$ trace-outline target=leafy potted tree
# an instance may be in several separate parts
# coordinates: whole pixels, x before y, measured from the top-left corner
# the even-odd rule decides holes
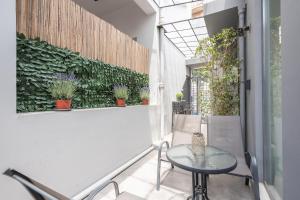
[[[180,92],[176,94],[176,100],[179,102],[183,100],[183,94],[184,93]]]
[[[74,74],[67,74],[60,73],[56,74],[55,79],[53,83],[50,88],[50,91],[52,96],[55,100],[55,109],[58,110],[71,110],[72,99],[75,93],[76,89],[76,83]]]
[[[149,93],[150,95],[149,88],[147,87],[143,87],[145,88],[141,88],[140,93],[140,98],[142,101],[142,105],[148,105],[149,103]]]
[[[116,99],[116,105],[119,107],[125,107],[126,103],[125,105],[127,98],[128,100],[128,88],[126,86],[120,85],[116,85],[118,86],[114,86],[114,96]]]

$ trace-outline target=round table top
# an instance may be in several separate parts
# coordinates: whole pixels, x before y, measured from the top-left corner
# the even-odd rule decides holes
[[[192,145],[186,144],[178,145],[172,147],[168,149],[166,155],[170,162],[175,166],[183,169],[189,171],[197,173],[214,174],[227,173],[235,169],[237,165],[237,161],[234,155],[228,152],[222,150],[218,148],[211,146],[205,146],[200,149],[196,147],[193,152]]]

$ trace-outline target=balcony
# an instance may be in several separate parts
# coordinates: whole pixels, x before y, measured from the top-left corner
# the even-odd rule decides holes
[[[148,200],[184,200],[192,194],[191,183],[192,183],[191,176],[183,172],[170,171],[170,164],[164,163],[161,173],[163,181],[159,191],[156,190],[156,181],[157,157],[157,151],[156,149],[113,179],[118,182],[120,187],[120,191],[126,191]],[[253,190],[245,185],[245,179],[238,177],[234,177],[227,175],[216,175],[210,177],[208,183],[208,192],[210,199],[221,200],[225,199],[232,200],[254,200]],[[96,199],[99,200],[112,200],[115,196],[113,188],[108,187],[99,194]]]
[[[122,197],[123,191],[138,199],[161,200],[200,199],[227,200],[266,200],[270,193],[273,199],[283,199],[286,190],[293,190],[286,186],[283,178],[288,168],[282,164],[289,158],[284,151],[289,145],[283,143],[282,130],[289,126],[284,125],[281,107],[288,103],[280,101],[287,90],[281,91],[281,79],[289,80],[281,70],[282,25],[278,6],[269,7],[275,11],[270,14],[251,1],[247,2],[232,0],[123,0],[88,0],[17,0],[8,2],[1,15],[4,22],[2,45],[3,65],[0,70],[0,84],[4,102],[0,104],[1,113],[0,167],[4,173],[0,177],[0,199],[21,200],[91,200],[92,194],[96,194],[96,200],[111,200]],[[113,186],[104,187],[110,180],[119,185],[120,196],[116,197]],[[267,16],[261,16],[260,10]]]

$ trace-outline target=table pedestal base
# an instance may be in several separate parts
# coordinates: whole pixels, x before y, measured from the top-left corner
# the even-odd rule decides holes
[[[197,173],[192,173],[192,178],[193,192],[192,196],[188,197],[188,200],[209,200],[207,193],[207,175],[205,174],[201,174],[201,184],[199,184],[199,174]]]

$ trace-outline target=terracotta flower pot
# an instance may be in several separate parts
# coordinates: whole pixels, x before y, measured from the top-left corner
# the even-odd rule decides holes
[[[61,110],[70,110],[71,108],[71,100],[56,100],[55,104],[56,108],[56,109]]]
[[[142,105],[149,105],[149,99],[142,99]]]
[[[116,105],[119,107],[125,107],[125,99],[117,99],[116,101]]]

